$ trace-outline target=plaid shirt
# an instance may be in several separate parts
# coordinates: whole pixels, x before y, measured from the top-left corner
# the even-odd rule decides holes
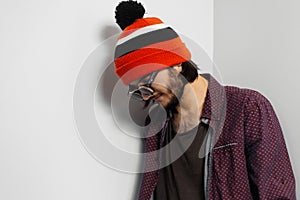
[[[201,120],[209,125],[207,144],[204,148],[206,162],[205,169],[205,183],[206,199],[217,200],[231,200],[235,199],[239,200],[264,199],[268,200],[279,199],[296,199],[295,188],[295,180],[281,128],[278,120],[270,102],[258,92],[248,89],[243,89],[231,86],[221,86],[211,75],[201,75],[209,79],[209,86],[202,113]],[[159,174],[157,170],[151,171],[151,169],[156,169],[159,164],[158,156],[154,154],[147,154],[145,160],[145,172],[142,179],[138,200],[149,200],[156,186]],[[145,146],[147,152],[153,152],[161,148],[161,135],[157,134],[146,139]],[[149,127],[148,134],[153,134],[153,132],[158,132],[165,125],[158,121]]]

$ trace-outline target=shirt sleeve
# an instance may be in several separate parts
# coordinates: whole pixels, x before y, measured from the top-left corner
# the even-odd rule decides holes
[[[244,125],[245,131],[245,150],[247,161],[247,167],[249,180],[253,199],[296,199],[295,188],[295,180],[283,134],[277,117],[271,104],[267,99],[257,92],[254,92],[253,96],[249,97],[246,104]]]

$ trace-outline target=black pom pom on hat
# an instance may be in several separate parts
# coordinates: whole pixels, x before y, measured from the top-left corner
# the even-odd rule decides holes
[[[120,27],[123,31],[127,26],[131,25],[136,19],[144,18],[143,17],[145,13],[145,9],[142,4],[137,2],[137,1],[130,0],[128,1],[124,1],[120,2],[116,8],[115,12],[115,16],[116,22]]]

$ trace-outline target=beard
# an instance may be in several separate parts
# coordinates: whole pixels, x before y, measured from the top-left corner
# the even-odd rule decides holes
[[[169,103],[165,106],[163,107],[166,109],[167,113],[177,114],[178,112],[178,110],[177,110],[180,103],[180,99],[182,98],[183,92],[185,87],[188,82],[187,81],[182,75],[178,75],[177,78],[178,79],[173,79],[172,84],[174,91],[172,91],[169,89],[168,88],[170,94],[172,95]],[[175,77],[174,75],[173,77]]]
[[[172,95],[172,97],[170,101],[165,107],[166,111],[173,113],[177,113],[177,109],[176,109],[179,104],[179,99],[174,95]]]
[[[177,109],[179,105],[179,101],[181,98],[183,93],[184,87],[183,85],[179,90],[176,95],[173,92],[172,95],[170,102],[165,106],[166,111],[168,111],[168,114],[170,112],[174,114],[178,113],[178,110]]]
[[[179,105],[179,101],[181,98],[183,93],[184,87],[184,86],[177,91],[177,95],[175,95],[170,89],[169,92],[171,95],[170,102],[165,106],[160,105],[167,111],[168,114],[172,113],[173,114],[179,113],[177,109]],[[144,109],[148,108],[149,105],[155,101],[153,99],[149,99],[144,102]]]
[[[163,106],[167,113],[171,113],[175,114],[178,113],[178,110],[177,110],[180,103],[180,99],[182,98],[183,92],[185,87],[188,82],[185,78],[185,77],[180,74],[178,75],[174,74],[174,70],[173,73],[173,75],[171,70],[170,69],[169,74],[171,74],[172,74],[171,76],[173,78],[170,78],[171,86],[169,86],[175,90],[173,92],[171,89],[167,88],[167,93],[171,94],[170,102],[165,106]],[[147,108],[151,102],[154,102],[153,99],[150,99],[145,101],[144,108]],[[166,91],[163,92],[159,91],[162,93],[166,93]]]

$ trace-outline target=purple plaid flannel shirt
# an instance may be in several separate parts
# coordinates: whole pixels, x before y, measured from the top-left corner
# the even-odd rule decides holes
[[[201,120],[209,125],[208,138],[208,143],[205,148],[209,153],[205,154],[206,161],[205,182],[206,199],[217,200],[239,200],[264,199],[268,200],[279,199],[296,199],[295,188],[295,180],[289,157],[280,125],[272,106],[268,100],[258,92],[248,89],[243,89],[232,86],[221,86],[211,75],[202,75],[209,80],[209,86],[202,113]],[[149,169],[155,169],[159,164],[159,158],[154,154],[145,157],[145,167],[146,171],[143,175],[141,184],[139,189],[138,200],[149,200],[156,186],[159,174],[159,170],[149,171]],[[145,146],[147,152],[151,152],[160,149],[161,139],[160,133],[146,139]],[[156,122],[157,126],[153,125],[149,128],[148,133],[159,132],[163,124]]]

